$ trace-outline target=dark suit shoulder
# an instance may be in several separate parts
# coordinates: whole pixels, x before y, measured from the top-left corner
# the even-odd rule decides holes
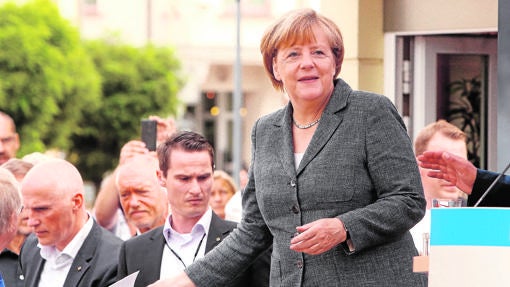
[[[39,252],[39,248],[37,247],[38,241],[37,237],[32,233],[25,240],[22,246],[20,253],[20,259],[23,263],[23,259],[26,258],[28,259]]]
[[[124,245],[131,246],[140,244],[149,240],[153,240],[158,237],[163,235],[163,226],[159,226],[159,227],[153,229],[142,234],[134,236],[130,238],[124,242]]]

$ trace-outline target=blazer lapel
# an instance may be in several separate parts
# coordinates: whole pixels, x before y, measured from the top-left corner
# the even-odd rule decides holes
[[[285,171],[291,178],[295,178],[296,174],[295,163],[293,148],[292,123],[292,106],[289,101],[289,104],[282,110],[281,115],[281,121],[275,121],[275,128],[272,133],[271,138],[275,139],[275,142],[283,142],[283,144],[276,146],[277,154],[280,155],[279,158]]]
[[[352,90],[343,80],[337,79],[334,91],[323,113],[319,124],[301,161],[296,173],[299,175],[310,162],[320,151],[329,140],[342,121],[343,117],[342,113],[338,112],[346,107],[348,98]]]

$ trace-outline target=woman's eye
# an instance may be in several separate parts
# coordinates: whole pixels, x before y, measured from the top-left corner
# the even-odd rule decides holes
[[[299,56],[298,55],[298,53],[296,52],[291,52],[288,54],[288,58],[291,58]]]

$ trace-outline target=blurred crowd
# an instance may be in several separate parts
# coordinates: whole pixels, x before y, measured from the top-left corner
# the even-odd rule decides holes
[[[118,166],[104,177],[92,208],[87,208],[82,175],[72,164],[51,153],[34,152],[21,158],[15,157],[22,143],[13,120],[8,114],[0,112],[0,191],[16,191],[1,198],[0,207],[2,218],[9,217],[8,198],[17,203],[12,219],[6,220],[1,242],[0,265],[1,282],[6,286],[107,286],[116,281],[121,242],[158,228],[162,229],[171,213],[175,222],[190,220],[192,222],[206,214],[213,220],[203,225],[205,234],[215,238],[204,240],[202,255],[221,241],[218,236],[226,236],[241,219],[241,196],[233,196],[241,193],[232,176],[224,170],[214,170],[212,146],[204,143],[205,149],[209,148],[212,154],[206,153],[206,168],[199,171],[198,180],[208,183],[195,189],[194,212],[190,214],[186,211],[189,200],[178,193],[173,185],[168,192],[167,186],[173,180],[166,180],[166,185],[162,181],[157,151],[148,151],[145,143],[139,139],[130,140],[121,149]],[[269,259],[265,258],[247,273],[238,284],[247,284],[257,278],[258,286],[268,285]],[[149,118],[157,123],[157,145],[163,143],[178,133],[173,119],[153,116]],[[183,171],[175,177],[187,177],[193,166],[187,154],[182,160]],[[245,186],[247,170],[242,170],[241,177]],[[169,152],[174,153],[182,147],[169,147]],[[197,139],[190,139],[190,144],[198,144],[193,140],[205,140],[197,135]],[[187,250],[185,246],[180,246],[175,249]],[[178,161],[172,158],[172,166]],[[84,285],[77,282],[89,282]],[[83,268],[90,269],[86,273]]]

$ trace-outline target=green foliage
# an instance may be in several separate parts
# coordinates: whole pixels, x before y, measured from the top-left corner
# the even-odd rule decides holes
[[[73,139],[75,144],[71,157],[77,164],[80,170],[87,170],[87,177],[98,184],[106,171],[110,170],[116,165],[121,147],[130,140],[139,138],[141,119],[150,115],[158,115],[164,117],[176,114],[179,102],[177,97],[177,93],[183,85],[183,79],[179,77],[180,65],[171,49],[151,46],[136,48],[110,40],[93,41],[86,43],[86,47],[102,77],[102,102],[98,110],[85,110],[81,130]]]
[[[66,153],[70,161],[77,165],[85,179],[99,183],[104,173],[116,165],[120,149],[129,140],[139,138],[140,120],[152,114],[162,116],[175,115],[178,108],[177,93],[183,85],[183,79],[179,77],[180,65],[171,49],[151,46],[136,48],[110,40],[102,40],[82,43],[77,30],[61,16],[51,0],[34,0],[22,5],[7,3],[0,7],[0,110],[10,114],[15,120],[22,143],[18,156],[37,151],[43,152],[49,149],[57,149]]]
[[[18,155],[55,148],[66,152],[72,147],[71,134],[81,132],[78,123],[82,121],[82,109],[97,109],[100,98],[100,79],[91,60],[85,52],[79,38],[79,33],[68,21],[61,17],[58,10],[51,1],[35,0],[20,6],[12,3],[8,3],[0,7],[0,109],[11,115],[15,119],[22,142],[22,146]]]

